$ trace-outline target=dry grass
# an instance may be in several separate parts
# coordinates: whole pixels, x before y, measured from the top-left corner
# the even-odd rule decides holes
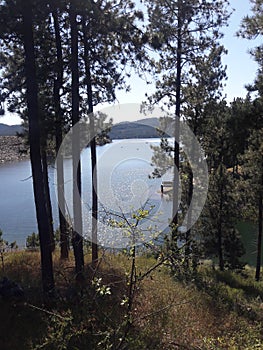
[[[95,270],[91,269],[90,254],[86,256],[85,282],[79,287],[74,281],[74,263],[72,255],[68,262],[60,262],[57,252],[54,256],[54,271],[59,298],[44,307],[42,303],[41,293],[39,252],[16,252],[5,256],[5,271],[1,271],[1,276],[5,275],[9,278],[20,283],[25,289],[26,295],[25,300],[18,302],[14,300],[1,300],[0,329],[0,350],[19,349],[36,349],[35,345],[42,343],[45,338],[48,345],[42,349],[63,349],[59,344],[65,342],[65,349],[105,349],[117,337],[121,335],[125,312],[125,307],[121,306],[121,301],[127,293],[127,278],[130,271],[131,259],[122,254],[104,253],[101,257],[99,267]],[[254,284],[248,272],[246,278],[231,273],[219,274],[209,269],[204,269],[200,273],[203,282],[202,286],[191,283],[176,282],[169,274],[167,267],[162,266],[138,283],[132,314],[132,324],[128,338],[128,349],[134,350],[153,349],[200,349],[204,350],[237,349],[263,349],[263,337],[261,326],[263,309],[262,305],[263,283]],[[142,275],[157,262],[153,258],[137,257],[137,275]],[[94,277],[101,278],[102,284],[111,288],[111,294],[102,296],[95,290],[91,282]]]

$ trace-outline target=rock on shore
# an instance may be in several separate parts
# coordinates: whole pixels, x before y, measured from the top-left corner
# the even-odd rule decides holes
[[[29,152],[28,148],[24,143],[22,138],[17,136],[0,136],[0,164],[3,163],[8,162],[12,162],[29,159]]]

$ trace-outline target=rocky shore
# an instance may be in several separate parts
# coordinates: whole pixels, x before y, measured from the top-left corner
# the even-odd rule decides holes
[[[29,153],[28,149],[29,148],[24,145],[23,139],[17,136],[0,136],[0,164],[8,162],[12,162],[29,159]]]

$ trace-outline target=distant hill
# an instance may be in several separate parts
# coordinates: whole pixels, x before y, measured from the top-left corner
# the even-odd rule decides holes
[[[15,136],[18,134],[16,133],[20,133],[24,130],[23,129],[21,125],[11,125],[11,126],[1,123],[0,124],[0,136]]]
[[[114,125],[109,134],[110,139],[121,139],[142,138],[159,138],[160,136],[156,130],[159,125],[159,120],[156,118],[149,118],[131,122],[122,122]],[[1,123],[0,124],[0,136],[15,136],[23,131],[22,125],[11,125],[11,126]]]
[[[157,118],[148,118],[150,119],[145,119],[133,122],[122,122],[117,124],[113,126],[108,136],[112,139],[120,139],[143,138],[159,138],[160,136],[156,130],[156,129],[159,125],[159,122]]]

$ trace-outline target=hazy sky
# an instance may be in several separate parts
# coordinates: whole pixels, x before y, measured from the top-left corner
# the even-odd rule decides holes
[[[256,74],[257,66],[251,57],[248,52],[249,48],[253,48],[257,44],[258,40],[252,40],[250,41],[245,39],[237,38],[235,34],[239,28],[241,20],[244,16],[250,13],[251,4],[249,0],[230,0],[231,5],[235,10],[230,19],[228,28],[224,28],[225,36],[222,42],[228,51],[228,55],[224,56],[223,63],[228,66],[227,71],[228,79],[226,83],[225,93],[228,101],[232,101],[234,97],[245,97],[246,93],[245,84],[252,83]],[[154,87],[148,86],[139,78],[134,75],[130,80],[131,90],[129,93],[121,92],[117,93],[118,103],[141,103],[145,98],[145,92],[149,92],[153,91]],[[0,123],[13,124],[19,123],[19,118],[13,115],[6,115],[0,119]]]
[[[229,21],[229,26],[223,29],[225,35],[222,42],[228,51],[228,54],[224,56],[223,61],[224,65],[227,65],[227,71],[228,79],[226,82],[225,92],[228,101],[232,101],[234,97],[245,97],[246,93],[245,84],[252,83],[256,74],[257,66],[248,52],[249,48],[253,48],[259,40],[248,40],[236,37],[236,33],[240,26],[241,19],[246,15],[251,13],[251,6],[249,0],[230,0],[231,7],[235,9]],[[138,78],[134,77],[130,80],[132,89],[130,93],[121,92],[117,95],[120,103],[137,102],[141,102],[144,98],[145,91],[149,92],[154,90],[152,86],[147,86]]]
[[[230,19],[229,23],[229,27],[225,29],[225,36],[223,40],[224,45],[228,51],[228,55],[225,56],[223,61],[228,67],[227,71],[228,79],[226,85],[225,92],[229,101],[232,101],[234,97],[245,97],[246,93],[245,84],[252,83],[255,77],[257,69],[257,65],[248,52],[249,49],[254,47],[260,43],[260,38],[255,40],[248,40],[236,37],[236,33],[240,26],[241,19],[246,15],[251,13],[251,5],[249,0],[230,0],[231,5],[235,10]]]

